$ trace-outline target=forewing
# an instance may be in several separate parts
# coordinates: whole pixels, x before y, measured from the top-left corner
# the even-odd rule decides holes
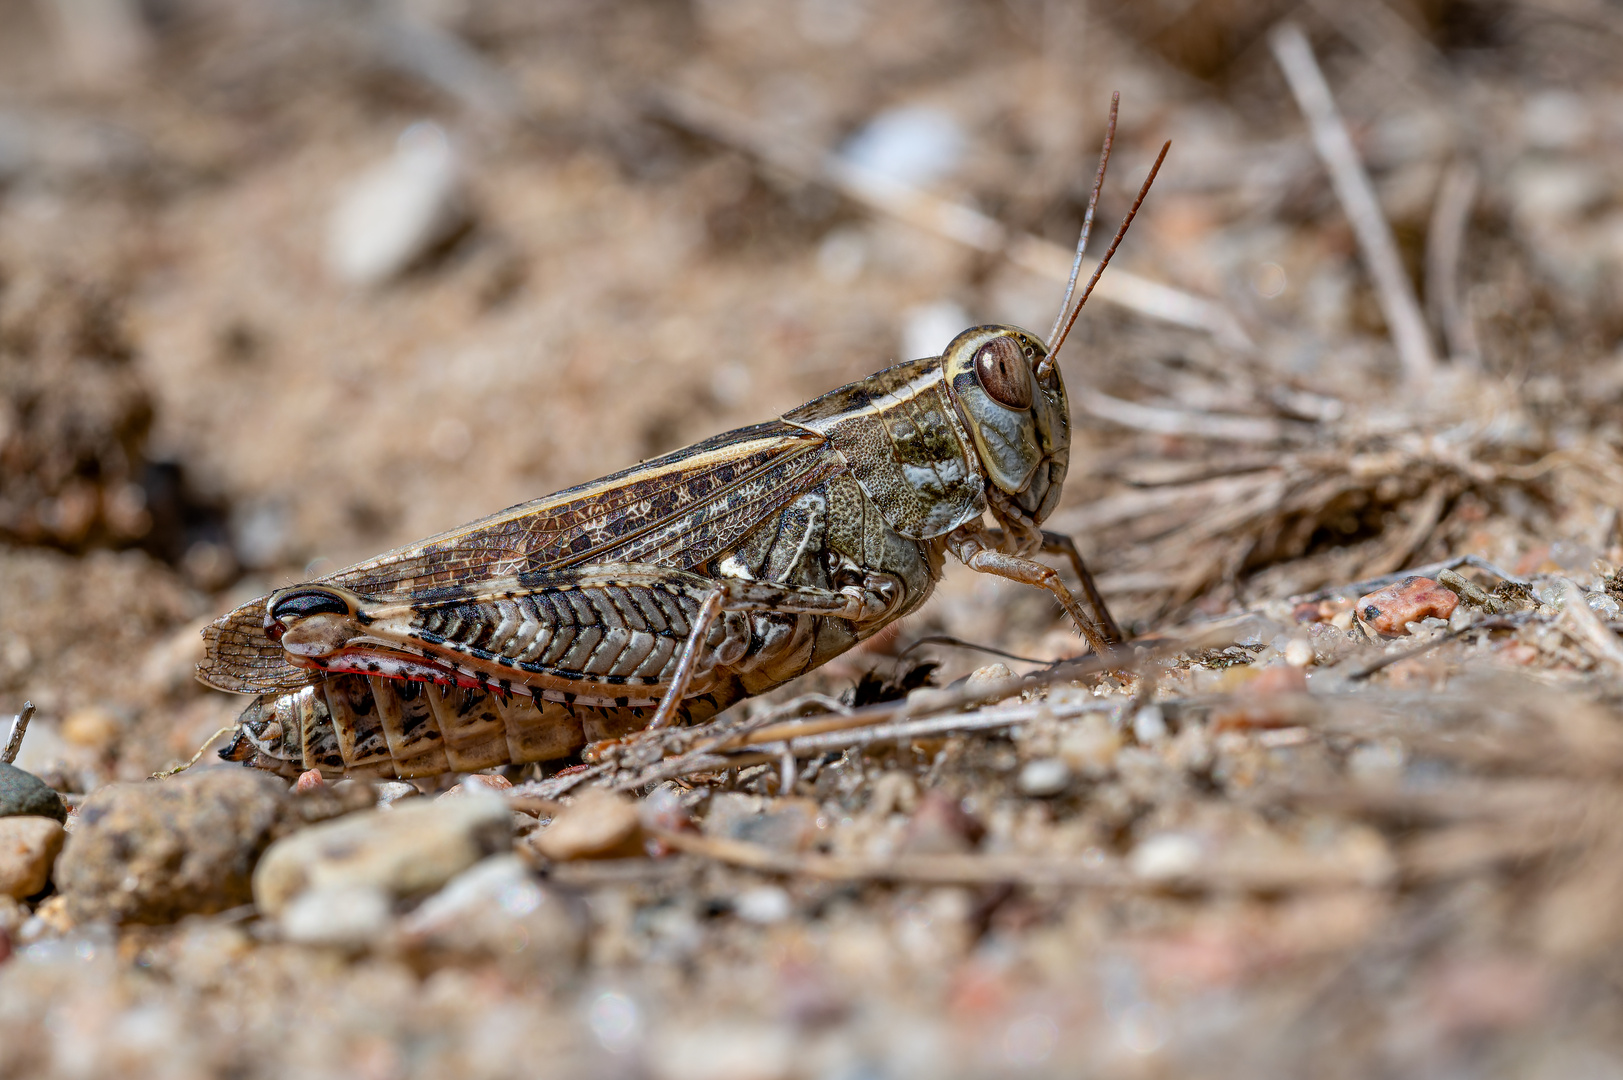
[[[579,487],[519,505],[470,524],[390,552],[321,579],[371,597],[426,597],[473,588],[488,580],[597,562],[644,562],[690,571],[729,547],[763,519],[841,466],[820,436],[776,420],[730,432]],[[264,597],[236,609],[204,629],[206,656],[197,669],[201,682],[235,693],[289,690],[312,682],[314,674],[287,664],[280,646],[263,633]]]

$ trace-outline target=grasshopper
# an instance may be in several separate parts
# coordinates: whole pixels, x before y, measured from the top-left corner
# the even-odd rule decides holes
[[[311,768],[328,775],[416,777],[567,757],[594,741],[706,718],[817,667],[919,608],[940,578],[947,553],[974,570],[1045,589],[1057,598],[1096,653],[1107,657],[1123,638],[1071,539],[1040,528],[1059,500],[1069,457],[1068,404],[1055,356],[1140,206],[1171,144],[1164,145],[1128,215],[1074,307],[1071,303],[1115,132],[1115,99],[1062,310],[1047,341],[1013,326],[979,325],[958,334],[942,355],[900,363],[762,423],[729,432],[595,481],[518,506],[311,582],[286,587],[236,609],[206,628],[200,681],[222,690],[257,694],[220,756],[291,776]],[[1080,600],[1053,568],[1031,558],[1040,552],[1064,556],[1080,580]]]

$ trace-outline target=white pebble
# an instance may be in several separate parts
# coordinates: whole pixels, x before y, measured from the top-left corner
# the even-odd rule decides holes
[[[1300,668],[1304,668],[1310,665],[1314,659],[1314,651],[1310,641],[1305,638],[1296,637],[1290,640],[1286,645],[1283,651],[1285,660],[1289,665]]]
[[[1011,690],[1016,678],[1013,672],[1004,663],[999,662],[976,669],[965,679],[964,688],[967,693],[986,693],[1008,685]]]
[[[1183,876],[1193,871],[1199,865],[1201,854],[1200,846],[1193,838],[1175,833],[1163,833],[1146,839],[1135,848],[1130,857],[1130,867],[1137,876],[1152,880],[1164,880]]]
[[[298,895],[281,914],[280,925],[285,939],[299,944],[359,950],[377,943],[388,933],[392,919],[391,903],[387,895],[377,887],[344,885],[312,890]]]
[[[1587,604],[1596,614],[1607,620],[1616,621],[1623,617],[1623,609],[1617,601],[1604,592],[1592,592],[1587,595]]]
[[[437,243],[449,236],[465,219],[466,211],[455,153],[445,132],[436,123],[418,122],[401,134],[393,157],[354,180],[333,213],[328,229],[327,262],[335,277],[355,285],[378,285],[402,272]]]
[[[1069,766],[1086,776],[1097,778],[1105,776],[1113,769],[1122,745],[1122,735],[1113,728],[1105,717],[1098,713],[1090,713],[1083,716],[1077,723],[1062,730],[1058,742],[1059,754]]]
[[[490,856],[453,879],[400,921],[401,939],[412,947],[454,952],[512,957],[523,954],[533,960],[569,968],[578,960],[583,940],[583,927],[569,904],[539,881],[525,862],[514,854]]]
[[[1568,150],[1579,146],[1592,135],[1595,124],[1587,103],[1582,97],[1569,91],[1559,90],[1546,90],[1529,96],[1523,107],[1523,135],[1534,148],[1550,150]]]
[[[414,785],[401,781],[387,781],[377,785],[376,790],[378,805],[382,807],[387,807],[402,800],[420,796],[420,790]]]
[[[1071,770],[1064,760],[1056,758],[1045,758],[1028,762],[1021,770],[1017,782],[1018,789],[1022,794],[1032,797],[1048,797],[1060,794],[1068,788],[1071,778]]]
[[[1159,741],[1167,736],[1168,728],[1162,711],[1158,705],[1150,704],[1138,710],[1133,716],[1133,731],[1138,743],[1147,744]]]
[[[738,917],[752,923],[764,925],[780,922],[788,918],[792,912],[792,902],[787,892],[780,887],[768,885],[747,890],[734,898],[734,910]]]
[[[967,141],[962,129],[953,116],[943,110],[928,106],[907,106],[881,112],[846,142],[839,152],[846,161],[862,169],[914,187],[925,186],[952,173],[961,161]]]

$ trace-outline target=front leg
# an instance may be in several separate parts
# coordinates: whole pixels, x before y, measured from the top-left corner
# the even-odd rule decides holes
[[[1105,602],[1090,572],[1087,568],[1072,538],[1063,534],[1044,530],[1042,534],[1042,551],[1047,554],[1060,555],[1066,557],[1079,578],[1084,596],[1096,622],[1104,637],[1113,645],[1124,641],[1124,635]]]
[[[1056,597],[1099,657],[1107,659],[1114,657],[1120,637],[1119,632],[1100,599],[1097,604],[1106,621],[1095,621],[1067,588],[1055,569],[1025,557],[996,550],[991,537],[975,526],[963,526],[948,535],[948,549],[971,569],[1046,589]],[[1084,572],[1084,589],[1091,582]]]

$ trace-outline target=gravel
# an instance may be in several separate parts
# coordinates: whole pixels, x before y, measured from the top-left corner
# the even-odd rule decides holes
[[[486,856],[511,847],[512,816],[504,799],[493,795],[471,793],[462,799],[430,801],[422,800],[359,813],[308,828],[279,841],[267,851],[254,873],[252,895],[261,911],[278,916],[302,893],[343,889],[375,889],[392,900],[428,894]]]
[[[40,816],[52,818],[59,822],[66,822],[67,810],[59,794],[34,775],[10,764],[0,763],[0,818],[12,816]]]
[[[44,817],[10,816],[0,819],[0,895],[21,899],[42,892],[49,881],[52,867],[62,848],[66,833],[61,823],[52,818]]]
[[[218,912],[250,901],[250,876],[256,862],[275,837],[296,823],[283,782],[271,776],[228,767],[185,774],[161,783],[143,782],[110,785],[93,794],[80,808],[57,869],[57,884],[74,922],[167,923],[186,915]]]

